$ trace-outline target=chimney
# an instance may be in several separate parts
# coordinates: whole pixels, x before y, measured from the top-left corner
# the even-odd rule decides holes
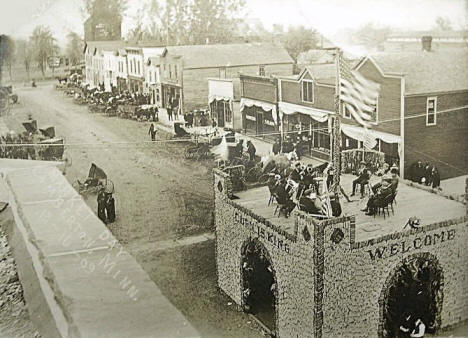
[[[422,42],[422,50],[430,52],[431,50],[432,36],[422,36],[421,40]]]

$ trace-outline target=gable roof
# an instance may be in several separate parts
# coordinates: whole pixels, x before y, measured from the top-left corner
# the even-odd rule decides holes
[[[227,67],[247,65],[256,65],[279,64],[283,63],[288,64],[294,64],[293,60],[282,46],[270,43],[244,43],[240,44],[224,44],[202,45],[172,46],[167,46],[168,54],[182,56],[184,61],[184,69],[190,69],[220,67]]]
[[[117,51],[123,48],[128,44],[124,41],[120,40],[113,40],[111,41],[86,41],[85,43],[84,52],[88,49],[92,51],[95,49],[98,51]]]
[[[423,51],[412,52],[382,53],[377,53],[370,56],[384,73],[403,73],[405,80],[405,91],[407,95],[437,93],[464,90],[468,90],[468,49],[460,48],[461,49],[439,50],[429,52]]]
[[[317,63],[311,64],[306,66],[298,79],[301,79],[305,73],[305,72],[309,72],[313,79],[322,84],[332,85],[336,84],[336,63]],[[351,68],[354,68],[357,64],[359,60],[354,60],[356,59],[350,60],[348,58],[347,62]]]

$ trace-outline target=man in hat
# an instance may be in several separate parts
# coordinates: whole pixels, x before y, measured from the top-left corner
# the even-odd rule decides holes
[[[295,183],[299,183],[300,182],[302,177],[301,170],[301,163],[298,161],[297,161],[294,166],[294,168],[292,172],[290,173],[289,178],[295,182]]]
[[[391,185],[391,178],[389,181],[386,177],[385,179],[383,179],[380,186],[373,195],[370,196],[367,203],[366,208],[361,211],[367,212],[366,213],[366,215],[370,216],[374,215],[377,211],[377,208],[383,200],[389,196],[392,192]]]
[[[249,139],[247,142],[247,152],[249,155],[250,161],[255,161],[256,149],[252,142]]]
[[[358,172],[358,176],[359,177],[354,180],[353,181],[352,188],[352,192],[351,196],[355,195],[356,186],[359,184],[360,185],[361,199],[362,197],[363,199],[365,186],[368,184],[370,177],[370,172],[368,168],[368,165],[366,165],[366,162],[362,161],[361,164],[360,168]]]
[[[106,208],[107,196],[104,188],[100,187],[97,197],[98,211],[98,218],[105,224],[107,224]]]

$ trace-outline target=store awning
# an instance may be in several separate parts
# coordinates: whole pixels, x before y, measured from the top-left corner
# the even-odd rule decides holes
[[[280,115],[282,118],[282,114],[291,115],[298,113],[304,114],[309,116],[313,119],[319,122],[324,122],[328,120],[328,118],[332,113],[322,110],[303,106],[289,103],[285,102],[280,102],[279,105]]]
[[[217,100],[215,101],[225,101],[229,102],[231,99],[230,97],[218,95],[213,95],[209,96],[209,103],[210,105],[213,101]]]
[[[276,106],[275,104],[262,101],[245,98],[241,98],[240,105],[240,110],[242,111],[245,107],[249,107],[256,106],[261,108],[266,111],[272,111],[272,113],[276,113]]]
[[[366,138],[367,133],[375,139],[379,139],[386,143],[393,144],[397,144],[401,145],[401,136],[383,132],[370,129],[366,129],[361,127],[350,125],[345,124],[341,124],[341,131],[347,136],[353,139],[364,142]]]

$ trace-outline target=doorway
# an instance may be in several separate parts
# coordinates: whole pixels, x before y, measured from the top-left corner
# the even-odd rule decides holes
[[[257,239],[249,239],[243,247],[241,264],[242,272],[242,285],[243,305],[245,311],[252,314],[274,334],[276,329],[277,286],[275,272],[271,263],[271,259],[263,244]]]
[[[426,333],[434,333],[440,326],[443,295],[443,272],[436,257],[428,253],[411,255],[404,260],[390,273],[384,286],[380,300],[381,317],[380,320],[379,337],[396,337],[399,333],[399,329],[401,325],[410,326],[418,319],[422,320],[426,328]]]

